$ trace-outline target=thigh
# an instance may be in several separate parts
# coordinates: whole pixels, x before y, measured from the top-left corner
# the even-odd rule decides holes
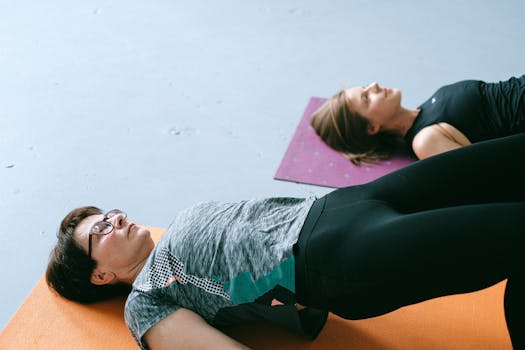
[[[525,133],[475,144],[419,161],[364,185],[340,189],[327,195],[328,202],[341,203],[352,200],[373,199],[384,201],[401,212],[407,213],[459,205],[483,203],[517,201],[525,199]]]
[[[316,307],[323,307],[343,317],[355,319],[375,316],[392,311],[400,307],[440,296],[473,291],[487,287],[508,277],[511,272],[525,268],[522,253],[525,244],[524,229],[525,203],[521,202],[471,205],[439,209],[409,214],[401,214],[389,207],[377,202],[361,206],[360,210],[372,212],[370,219],[355,220],[355,226],[346,232],[341,230],[329,238],[325,235],[326,240],[338,237],[338,241],[331,244],[331,252],[322,251],[322,255],[309,254],[317,260],[309,260],[309,281],[311,288],[319,291],[315,299]],[[319,237],[314,243],[322,245],[323,238]],[[314,252],[318,247],[314,244],[309,251]]]

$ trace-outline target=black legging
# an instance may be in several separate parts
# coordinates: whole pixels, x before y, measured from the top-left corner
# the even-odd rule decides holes
[[[367,184],[339,189],[316,201],[307,218],[296,247],[296,277],[297,301],[302,304],[330,311],[345,318],[358,319],[381,315],[406,305],[441,296],[479,290],[508,278],[505,296],[505,314],[513,346],[517,349],[525,348],[525,329],[520,327],[525,324],[525,155],[525,133],[504,138],[479,143],[423,160]]]

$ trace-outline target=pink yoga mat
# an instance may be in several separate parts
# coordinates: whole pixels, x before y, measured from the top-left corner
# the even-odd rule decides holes
[[[400,150],[390,159],[373,164],[355,166],[346,158],[326,145],[315,132],[309,123],[311,115],[326,99],[316,97],[312,97],[308,104],[274,178],[282,180],[337,188],[366,183],[411,163],[417,160],[406,150]]]

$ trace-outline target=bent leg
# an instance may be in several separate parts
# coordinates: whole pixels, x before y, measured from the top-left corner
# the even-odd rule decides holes
[[[354,319],[380,315],[404,306],[441,296],[474,291],[485,288],[505,279],[509,279],[505,305],[509,331],[514,344],[522,342],[525,335],[522,328],[525,323],[525,300],[521,294],[524,284],[525,261],[522,257],[525,246],[525,202],[517,202],[469,205],[438,209],[408,214],[401,214],[384,203],[377,201],[369,201],[357,204],[356,211],[363,211],[351,219],[352,224],[346,225],[347,230],[329,231],[319,240],[310,240],[310,261],[316,261],[318,266],[310,266],[309,280],[320,293],[314,302],[343,317]],[[323,239],[334,239],[329,254],[316,257],[316,246]],[[322,216],[318,225],[325,226],[324,220],[334,219]]]
[[[525,199],[525,134],[520,134],[503,138],[478,143],[431,157],[412,164],[364,185],[345,188],[337,190],[327,195],[327,202],[343,202],[348,200],[373,199],[385,201],[398,210],[405,213],[466,204],[517,201]]]

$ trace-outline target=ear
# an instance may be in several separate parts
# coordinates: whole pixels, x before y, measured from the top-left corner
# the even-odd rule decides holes
[[[369,135],[373,135],[377,134],[380,130],[380,126],[379,125],[374,123],[375,124],[369,123],[367,129],[368,136]]]
[[[109,284],[113,281],[115,280],[116,276],[113,272],[111,272],[95,270],[91,275],[90,280],[92,284],[97,285],[104,285]]]

